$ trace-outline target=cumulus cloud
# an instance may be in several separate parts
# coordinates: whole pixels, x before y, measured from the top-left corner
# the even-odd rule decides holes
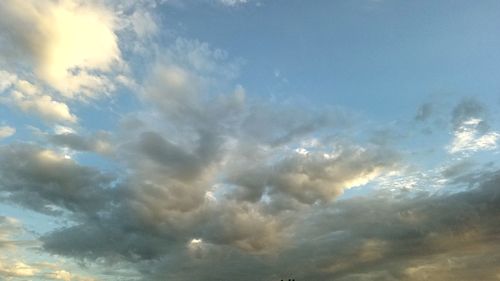
[[[3,62],[7,64],[15,63],[19,60],[23,63],[33,64],[33,69],[38,78],[44,81],[67,97],[75,97],[79,95],[89,97],[110,88],[110,83],[103,74],[112,70],[113,65],[121,61],[121,55],[117,40],[115,16],[103,6],[97,5],[92,5],[78,1],[20,1],[9,0],[2,2],[0,11],[0,41],[2,45],[0,50]]]
[[[468,280],[476,276],[486,281],[497,275],[492,266],[499,261],[496,218],[500,213],[498,199],[499,172],[484,173],[474,179],[476,188],[458,192],[441,194],[372,192],[351,198],[337,199],[344,190],[368,183],[398,165],[399,155],[386,147],[371,144],[357,145],[319,137],[317,132],[333,123],[321,121],[314,129],[294,131],[294,127],[270,126],[281,131],[261,129],[259,137],[246,138],[249,115],[244,100],[240,100],[231,118],[212,114],[202,97],[191,100],[182,100],[174,107],[159,105],[155,122],[128,121],[117,135],[113,157],[127,171],[120,177],[114,177],[81,165],[43,147],[17,144],[5,146],[0,151],[0,187],[10,201],[32,209],[54,215],[61,209],[69,213],[73,224],[44,234],[41,239],[44,251],[81,260],[105,260],[112,266],[135,268],[143,280],[192,280],[202,278],[209,280],[236,278],[243,281],[277,279],[291,277],[302,280],[420,280],[432,275],[445,280]],[[83,151],[94,149],[93,140],[70,132],[47,136],[51,143]],[[194,110],[203,118],[188,120],[168,118],[173,113],[184,115],[183,102],[203,105]],[[210,101],[210,106],[225,108],[235,93]],[[59,269],[45,276],[53,278],[78,278]],[[445,172],[452,177],[464,168],[454,167]],[[480,274],[470,269],[480,267]],[[182,132],[173,136],[172,131]]]
[[[101,209],[108,199],[105,195],[113,178],[109,175],[103,174],[93,169],[81,166],[69,159],[50,150],[31,145],[13,144],[0,148],[0,172],[1,176],[0,187],[2,199],[12,201],[34,210],[46,213],[56,213],[63,208],[76,213],[88,214]]]
[[[310,153],[297,153],[287,157],[276,163],[264,164],[257,169],[249,170],[244,168],[236,171],[230,177],[230,182],[241,188],[237,190],[237,196],[251,200],[260,200],[264,194],[273,197],[275,193],[283,193],[303,203],[312,204],[318,201],[328,202],[340,195],[346,189],[363,185],[380,175],[384,170],[388,171],[396,162],[397,157],[393,152],[381,150],[339,146],[331,153],[325,151]]]
[[[259,260],[273,259],[298,246],[295,234],[306,214],[315,210],[316,206],[331,206],[345,190],[365,185],[396,166],[399,155],[388,148],[377,145],[342,141],[325,133],[327,129],[340,133],[349,123],[347,114],[337,109],[315,110],[299,105],[266,104],[258,100],[249,100],[243,87],[232,82],[238,71],[239,62],[229,60],[224,52],[197,41],[179,39],[163,52],[140,93],[140,98],[153,112],[129,116],[117,132],[81,135],[71,130],[60,130],[54,134],[43,134],[49,145],[85,152],[99,152],[120,167],[123,172],[114,176],[80,164],[42,145],[28,144],[11,144],[0,148],[0,188],[3,200],[54,216],[65,216],[73,223],[44,234],[41,239],[45,251],[79,259],[131,263],[147,280],[164,279],[166,275],[178,280],[197,279],[189,272],[180,272],[169,266],[184,263],[201,265],[191,273],[206,274],[198,271],[215,265],[208,260],[213,257],[242,269],[247,262],[256,269],[261,267]],[[378,256],[373,253],[380,246],[376,240],[366,243],[364,256],[368,259]],[[37,95],[38,91],[32,84],[24,83],[24,93]],[[226,271],[219,266],[212,277],[220,279]],[[141,272],[148,263],[153,269],[148,274]],[[68,277],[63,272],[51,276]],[[16,84],[10,86],[12,91],[20,87]],[[232,263],[227,259],[232,256],[237,257]],[[269,268],[258,274],[269,274]],[[168,273],[163,272],[165,265],[170,269]],[[243,280],[256,277],[247,275]]]
[[[145,111],[125,116],[116,131],[98,131],[81,134],[61,127],[53,134],[43,134],[38,143],[15,143],[0,146],[0,200],[65,220],[69,222],[40,235],[41,251],[76,260],[86,265],[104,265],[108,274],[103,280],[218,280],[231,278],[244,281],[294,278],[298,280],[423,280],[432,275],[442,280],[487,280],[496,277],[494,266],[499,260],[497,217],[500,213],[498,198],[499,172],[480,171],[469,177],[472,165],[464,162],[440,170],[443,177],[457,181],[464,175],[468,177],[469,188],[438,193],[371,190],[379,178],[398,168],[406,152],[398,152],[387,139],[397,139],[395,135],[382,132],[377,138],[366,141],[350,131],[351,117],[341,109],[250,99],[245,88],[234,81],[242,62],[230,59],[226,53],[196,40],[178,39],[168,47],[159,51],[142,86],[137,85],[137,95]],[[116,15],[103,6],[73,1],[8,1],[0,4],[0,40],[4,63],[27,53],[26,63],[31,66],[37,79],[27,79],[25,73],[0,72],[2,101],[52,122],[74,124],[79,121],[65,102],[78,97],[89,98],[113,88],[108,76],[113,74],[115,65],[123,63],[117,35]],[[484,107],[475,100],[464,100],[452,111],[451,122],[455,139],[448,150],[452,153],[493,149],[499,136],[490,129]],[[51,267],[19,260],[0,261],[0,276],[63,280],[89,280],[59,266]],[[150,13],[144,10],[129,11],[129,26],[142,40],[149,40],[158,30]],[[0,217],[0,246],[2,250],[19,245],[11,239],[18,227],[16,221]],[[115,175],[88,165],[87,152],[95,152],[118,168]],[[434,114],[435,106],[423,105],[414,119],[425,122]],[[59,152],[59,148],[79,151],[82,158],[69,159]],[[115,274],[126,270],[136,273],[137,278]],[[247,1],[219,1],[233,7]],[[45,94],[48,87],[56,89],[60,94]],[[357,187],[365,192],[356,196]]]
[[[16,130],[15,128],[8,126],[0,126],[0,139],[6,138],[11,136],[15,134]]]
[[[0,93],[7,89],[8,88],[17,81],[17,77],[16,75],[3,70],[0,70]]]
[[[468,121],[472,119],[479,119],[479,123],[475,125],[480,125],[483,130],[487,130],[489,126],[486,121],[484,121],[486,114],[486,110],[484,106],[480,102],[473,98],[463,98],[453,109],[451,115],[451,119],[452,125],[455,130],[459,129],[463,124],[463,123]]]
[[[452,143],[448,146],[448,150],[451,154],[460,152],[465,153],[496,149],[498,140],[500,137],[499,133],[491,130],[489,122],[486,120],[487,116],[487,113],[483,105],[474,99],[464,99],[452,110],[452,124],[454,132],[454,137]]]
[[[340,201],[329,207],[319,206],[307,212],[294,213],[287,217],[263,215],[242,210],[253,205],[235,206],[213,213],[196,222],[206,225],[196,232],[196,227],[184,233],[179,241],[166,233],[172,234],[170,225],[158,224],[137,228],[129,224],[129,228],[121,233],[115,232],[122,228],[112,224],[101,224],[100,236],[83,225],[74,229],[52,234],[46,238],[46,246],[49,250],[68,255],[90,254],[100,256],[106,253],[123,254],[143,250],[130,257],[139,268],[143,266],[151,269],[144,275],[145,280],[162,280],[166,277],[177,280],[190,280],[202,277],[208,280],[216,280],[230,276],[239,280],[274,279],[292,275],[295,279],[326,280],[421,280],[430,276],[439,276],[440,280],[469,280],[477,277],[483,280],[493,280],[497,273],[494,266],[499,260],[496,218],[498,214],[498,172],[483,175],[478,188],[457,193],[434,196],[426,193],[415,197],[409,194],[370,193],[363,196]],[[249,249],[259,249],[264,244],[266,249],[273,249],[270,245],[284,242],[286,246],[275,248],[273,256],[256,256],[247,254]],[[295,217],[293,224],[286,226],[291,217]],[[227,245],[232,245],[244,251],[237,251]]]
[[[43,94],[36,86],[25,80],[18,80],[15,87],[3,101],[7,104],[18,108],[24,112],[30,114],[34,114],[40,117],[47,122],[61,122],[74,123],[77,121],[77,117],[71,113],[69,108],[66,103],[54,100],[51,95]]]
[[[479,119],[472,118],[463,122],[454,132],[454,138],[448,149],[450,153],[467,152],[473,152],[487,150],[492,150],[497,148],[497,144],[500,134],[496,132],[489,132],[481,133],[482,127],[481,125],[483,121]]]

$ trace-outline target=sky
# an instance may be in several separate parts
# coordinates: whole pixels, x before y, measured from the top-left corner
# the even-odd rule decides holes
[[[491,0],[478,1],[326,0],[306,1],[292,0],[4,0],[0,2],[0,281],[149,281],[238,280],[244,281],[301,280],[316,281],[435,280],[500,280],[500,164],[498,160],[500,137],[500,2]]]

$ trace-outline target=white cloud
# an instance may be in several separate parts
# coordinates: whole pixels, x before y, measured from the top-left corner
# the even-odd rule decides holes
[[[5,264],[1,262],[0,263],[0,276],[5,275],[3,276],[18,277],[27,277],[34,276],[38,271],[37,269],[26,264],[21,262],[16,262],[13,264]]]
[[[3,99],[5,103],[18,108],[25,113],[34,114],[40,117],[46,122],[65,122],[74,123],[77,121],[77,117],[71,113],[69,108],[65,103],[55,100],[52,96],[42,93],[36,86],[29,82],[24,80],[19,80],[16,84],[14,88],[7,97]]]
[[[16,129],[9,126],[0,126],[0,139],[6,138],[11,136],[15,134],[16,130]]]
[[[452,142],[448,147],[448,151],[453,154],[460,152],[472,152],[496,149],[498,140],[500,138],[500,134],[496,132],[491,132],[485,133],[481,135],[478,130],[480,124],[483,120],[476,118],[471,118],[471,119],[464,121],[457,129],[454,134],[454,138]]]
[[[49,275],[51,278],[57,280],[70,281],[72,280],[72,276],[70,272],[63,270],[57,270]]]
[[[0,70],[0,92],[2,92],[11,86],[17,79],[16,75],[13,74],[3,70]]]
[[[136,10],[132,15],[130,19],[131,20],[132,28],[139,38],[143,38],[151,35],[156,33],[158,31],[158,27],[155,22],[150,13],[146,11],[140,10]]]
[[[115,16],[102,6],[90,5],[84,2],[68,0],[58,2],[46,0],[39,1],[29,0],[25,1],[5,0],[0,5],[0,39],[9,44],[4,44],[0,49],[5,60],[14,62],[19,59],[24,60],[29,57],[29,62],[33,64],[33,70],[37,77],[58,90],[67,97],[73,98],[79,94],[86,96],[91,96],[96,92],[108,89],[110,83],[101,73],[110,72],[115,64],[121,61],[121,56],[115,31]]]

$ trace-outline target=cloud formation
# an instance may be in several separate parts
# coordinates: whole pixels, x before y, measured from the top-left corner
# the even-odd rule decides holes
[[[15,107],[28,114],[33,114],[46,122],[74,123],[77,122],[77,118],[70,110],[66,103],[54,100],[54,99],[51,95],[45,94],[36,86],[25,80],[18,80],[13,86],[6,97],[2,99],[5,104]]]
[[[14,111],[39,118],[42,125],[33,126],[16,117],[0,125],[0,207],[22,218],[0,216],[0,279],[13,280],[115,281],[196,280],[345,280],[497,280],[499,261],[500,170],[493,158],[499,137],[487,106],[474,98],[461,99],[452,109],[425,102],[410,119],[380,125],[343,108],[254,94],[237,78],[245,68],[243,61],[200,40],[180,38],[176,32],[165,36],[161,17],[154,13],[161,1],[20,1],[8,0],[0,4],[0,102]],[[433,121],[446,133],[427,151],[419,147],[430,134],[422,136],[409,131]],[[208,4],[212,10],[250,2],[234,0]],[[116,90],[118,84],[130,86],[114,98],[98,99]],[[25,216],[33,229],[26,228],[21,220]],[[492,151],[492,157],[475,152]]]
[[[110,188],[111,176],[87,167],[83,167],[59,154],[54,151],[27,144],[17,144],[15,145],[8,145],[0,148],[1,167],[0,172],[2,176],[0,182],[0,190],[2,190],[2,200],[9,200],[31,209],[45,213],[57,213],[63,208],[78,214],[89,214],[100,209],[107,201],[105,188]]]
[[[63,95],[70,98],[79,96],[88,97],[94,97],[96,92],[102,92],[111,86],[106,77],[99,73],[112,71],[113,65],[121,61],[121,55],[118,45],[118,40],[115,33],[116,25],[114,15],[103,6],[87,4],[79,1],[20,1],[9,0],[1,2],[0,39],[2,46],[0,50],[3,62],[9,64],[20,62],[31,64],[34,72],[38,78],[57,90]]]
[[[475,100],[469,98],[461,101],[452,111],[452,122],[454,133],[454,137],[453,142],[449,145],[448,149],[450,153],[466,152],[472,152],[496,149],[498,140],[500,136],[499,132],[491,131],[490,126],[487,120],[485,120],[487,114],[482,104]]]
[[[108,175],[77,163],[42,147],[26,145],[11,145],[1,151],[2,190],[8,194],[5,199],[37,211],[59,216],[67,211],[75,224],[45,234],[41,240],[47,252],[83,260],[101,259],[134,264],[145,280],[161,280],[167,277],[177,280],[192,280],[202,276],[211,280],[226,278],[237,268],[239,280],[271,279],[288,274],[291,268],[301,268],[293,277],[303,279],[371,280],[377,278],[400,280],[419,280],[429,274],[439,274],[444,280],[468,275],[468,267],[483,260],[487,263],[498,259],[494,251],[479,255],[481,245],[495,244],[496,229],[490,223],[498,213],[495,193],[498,182],[498,173],[485,174],[475,190],[436,196],[429,194],[414,196],[407,194],[396,195],[379,191],[350,199],[336,200],[346,189],[365,185],[384,173],[398,168],[399,154],[385,147],[373,144],[355,145],[324,137],[308,141],[323,128],[335,124],[330,117],[298,119],[293,115],[268,112],[257,103],[251,104],[237,91],[206,100],[201,92],[185,81],[201,81],[202,75],[189,64],[159,72],[167,77],[158,81],[166,86],[145,88],[146,101],[152,101],[159,114],[150,116],[148,122],[126,119],[119,135],[126,136],[109,155],[129,171],[124,175]],[[48,136],[51,143],[80,151],[97,151],[95,142],[72,133]],[[468,258],[452,264],[461,271],[460,275],[451,272],[444,266],[430,266],[428,257],[437,265],[463,256]],[[254,125],[263,122],[248,109],[266,113],[267,126]],[[305,125],[300,131],[294,126],[284,127],[279,124],[309,124],[310,120],[322,120],[315,125]],[[218,115],[220,109],[232,113],[231,117]],[[493,274],[485,269],[484,277]],[[206,78],[214,74],[203,72]]]
[[[6,138],[11,136],[15,134],[16,130],[15,128],[8,126],[0,126],[0,139]]]

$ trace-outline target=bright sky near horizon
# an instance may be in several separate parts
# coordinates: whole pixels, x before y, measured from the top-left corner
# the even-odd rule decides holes
[[[0,280],[131,281],[308,280],[312,281],[427,280],[500,280],[500,118],[500,1],[430,0],[414,1],[392,0],[123,0],[4,0],[0,2]]]

